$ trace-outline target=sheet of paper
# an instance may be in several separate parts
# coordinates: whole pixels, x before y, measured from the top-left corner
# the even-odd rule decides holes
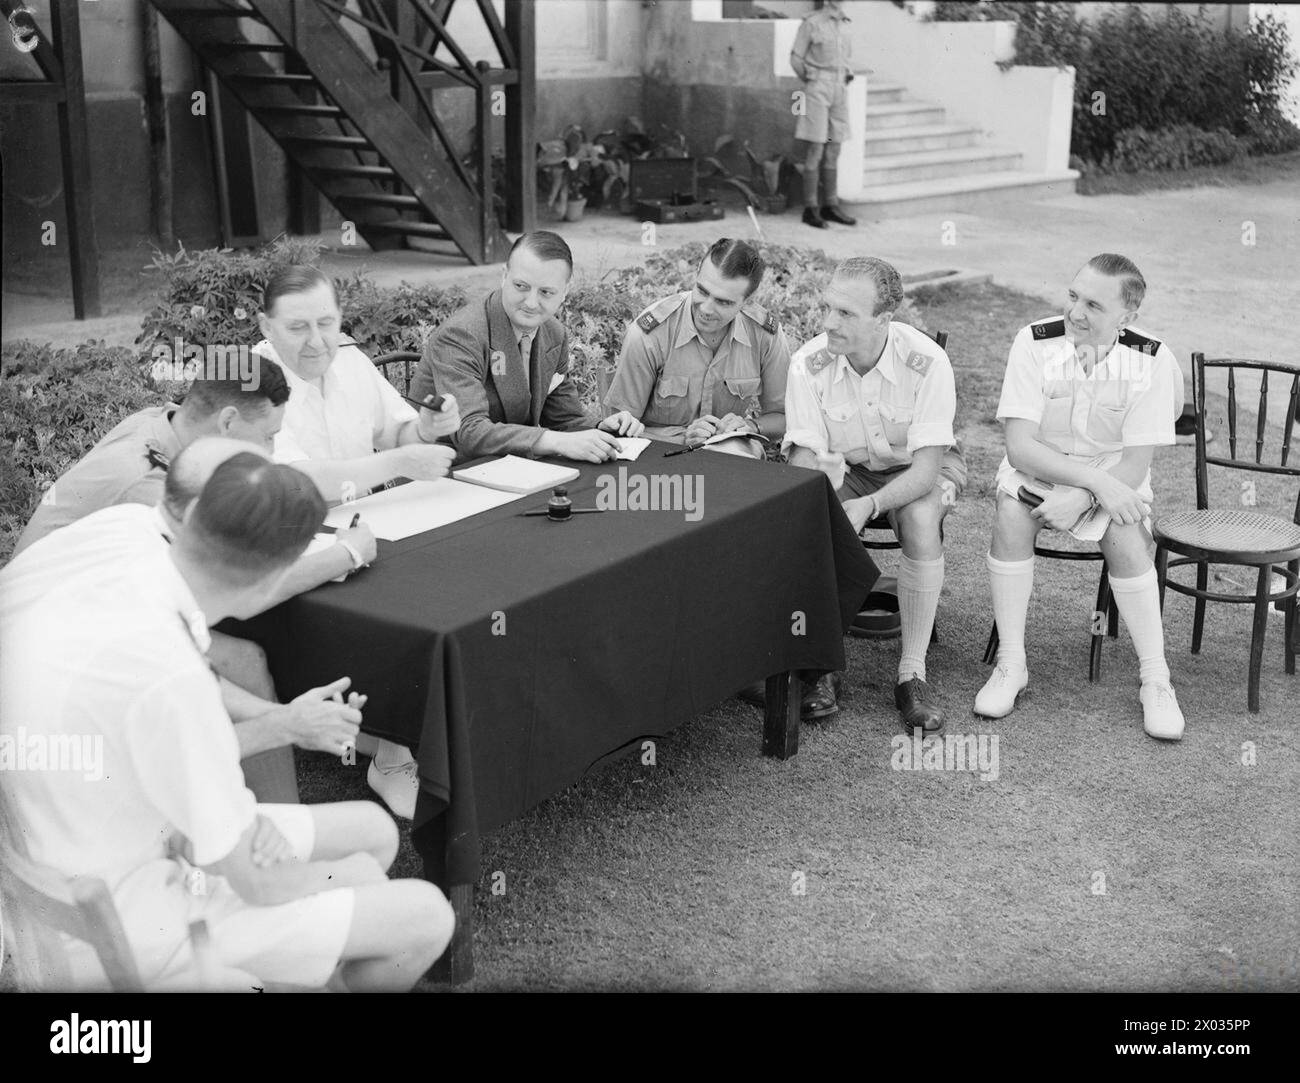
[[[635,461],[650,443],[649,439],[641,437],[618,437],[619,452],[616,457],[617,460]]]
[[[510,492],[520,495],[529,495],[577,480],[581,474],[577,468],[534,460],[512,455],[505,456],[476,466],[461,468],[453,471],[453,478],[466,482]]]
[[[452,523],[520,498],[516,494],[442,478],[436,481],[415,481],[335,507],[328,512],[324,524],[337,529],[346,528],[355,514],[359,514],[377,538],[393,541]]]

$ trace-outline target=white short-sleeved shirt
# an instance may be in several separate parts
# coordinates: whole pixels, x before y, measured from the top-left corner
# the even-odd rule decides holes
[[[343,460],[359,458],[397,446],[398,432],[405,423],[417,419],[417,411],[405,401],[353,341],[342,343],[323,378],[323,391],[281,364],[291,391],[280,431],[275,438],[274,457],[277,462],[289,463],[307,460]],[[254,352],[280,362],[272,344],[265,339],[256,346]]]
[[[804,344],[791,358],[785,398],[786,428],[782,451],[796,445],[819,453],[841,452],[849,464],[867,463],[871,470],[889,470],[909,465],[917,448],[931,446],[951,447],[954,443],[955,383],[950,362],[944,350],[922,332],[906,324],[891,322],[885,347],[879,362],[866,375],[859,375],[845,356],[828,353],[825,333]]]
[[[1183,402],[1182,373],[1169,347],[1134,328],[1125,328],[1110,351],[1087,373],[1076,357],[1062,317],[1040,320],[1021,329],[1012,343],[997,412],[998,421],[1019,417],[1039,424],[1039,439],[1064,454],[1088,460],[1133,446],[1174,444],[1174,424]]]
[[[209,642],[205,616],[171,559],[153,508],[125,505],[99,511],[55,532],[15,558],[0,574],[0,760],[5,788],[30,859],[68,876],[87,875],[102,878],[116,897],[129,941],[147,956],[150,943],[187,943],[187,893],[179,884],[142,909],[116,893],[152,867],[162,887],[170,840],[179,833],[191,843],[195,864],[209,864],[227,856],[254,820],[256,804],[241,775],[237,740],[216,679],[203,653]]]

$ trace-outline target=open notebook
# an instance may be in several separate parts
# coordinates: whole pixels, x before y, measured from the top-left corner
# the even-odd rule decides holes
[[[456,480],[520,495],[529,495],[569,483],[580,476],[580,471],[576,468],[542,462],[512,455],[507,455],[493,461],[452,471]]]

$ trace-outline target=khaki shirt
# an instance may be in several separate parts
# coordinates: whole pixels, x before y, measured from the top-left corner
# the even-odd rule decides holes
[[[849,70],[851,43],[847,24],[851,21],[847,15],[824,8],[805,17],[798,31],[791,53],[791,64],[799,78],[806,82],[821,78],[831,79],[842,85]]]
[[[790,358],[788,344],[776,320],[758,305],[743,305],[715,352],[701,340],[691,319],[690,292],[679,293],[651,305],[628,327],[616,374],[603,403],[606,416],[624,409],[646,424],[648,437],[681,442],[687,425],[708,413],[720,418],[730,413],[743,417],[781,411]]]
[[[950,362],[944,350],[922,332],[906,324],[891,322],[885,349],[875,367],[860,376],[845,357],[828,352],[824,333],[801,347],[792,358],[786,397],[786,431],[782,450],[798,445],[816,453],[841,452],[849,464],[864,463],[877,472],[909,465],[917,448],[929,446],[951,447],[954,443],[955,383]]]

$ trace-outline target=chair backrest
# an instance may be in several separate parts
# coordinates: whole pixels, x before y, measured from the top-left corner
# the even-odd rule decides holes
[[[379,369],[390,383],[394,382],[395,368],[400,365],[402,373],[402,382],[400,386],[403,394],[409,394],[410,385],[412,376],[412,365],[417,364],[421,358],[421,354],[414,351],[394,351],[374,358],[374,364]]]
[[[0,900],[11,924],[21,926],[29,950],[21,961],[31,979],[42,985],[66,986],[70,983],[66,958],[56,933],[63,933],[92,945],[114,991],[130,992],[144,990],[135,960],[107,886],[101,879],[90,877],[70,878],[30,860],[22,846],[10,807],[0,794]]]
[[[1196,416],[1196,461],[1197,505],[1200,510],[1208,509],[1208,465],[1246,471],[1287,475],[1300,479],[1300,461],[1288,462],[1300,401],[1300,364],[1231,358],[1207,359],[1202,352],[1192,354],[1193,370],[1193,404]],[[1208,454],[1206,436],[1205,382],[1207,369],[1227,369],[1227,402],[1228,456]],[[1290,381],[1279,454],[1274,458],[1265,454],[1270,373],[1276,373],[1285,381]],[[1238,437],[1237,370],[1258,371],[1260,382],[1254,438]],[[1298,491],[1293,521],[1300,525],[1300,491]],[[1243,454],[1239,455],[1239,441]]]
[[[932,333],[926,332],[936,343],[942,349],[946,350],[948,338],[948,332],[942,330]]]

